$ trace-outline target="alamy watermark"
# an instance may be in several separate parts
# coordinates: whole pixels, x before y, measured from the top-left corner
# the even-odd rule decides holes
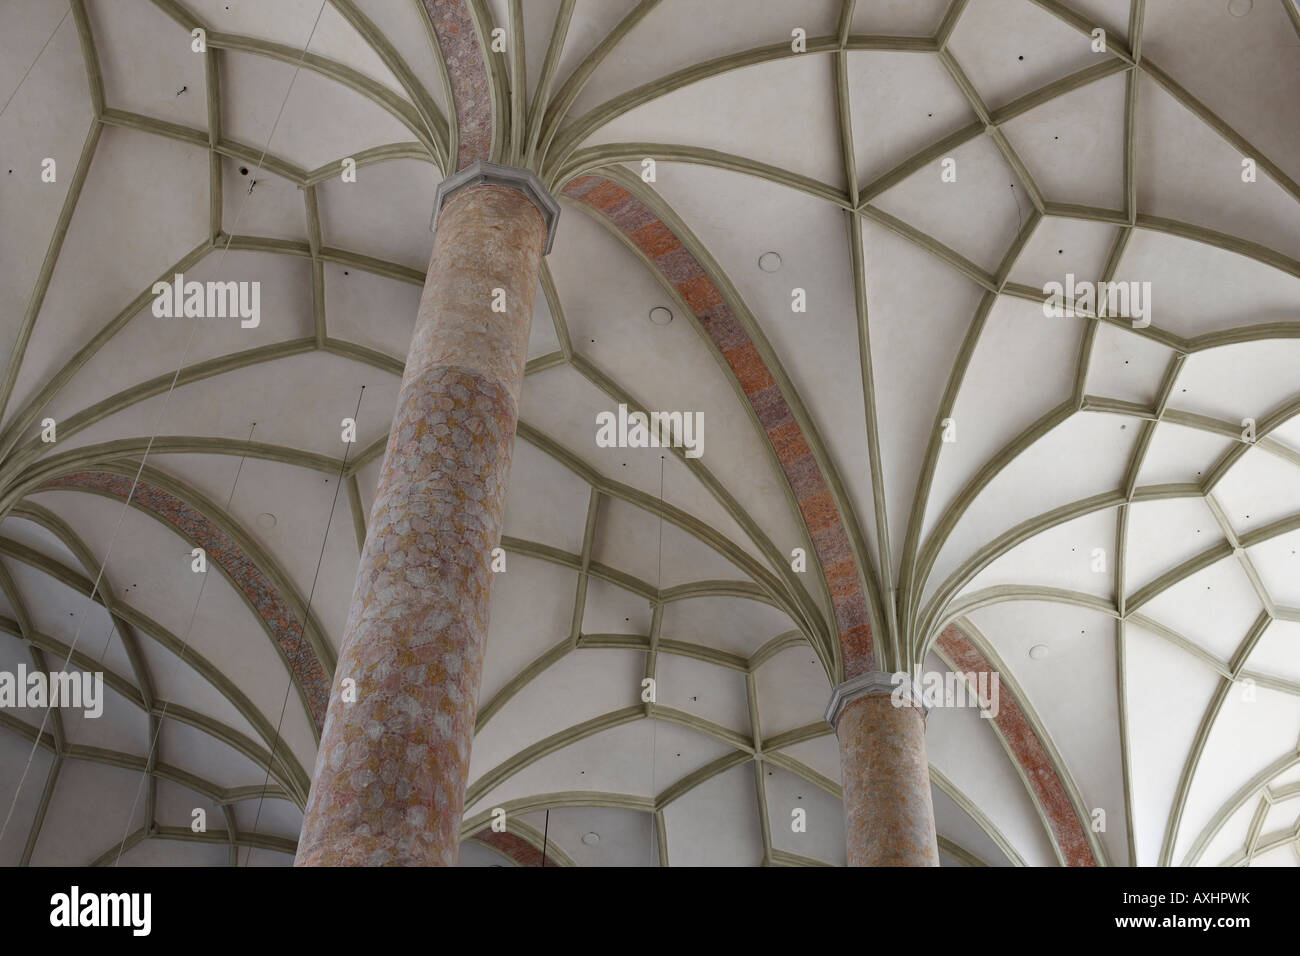
[[[54,707],[64,707],[82,710],[85,717],[91,719],[100,717],[103,710],[103,673],[57,671],[48,673],[37,670],[29,672],[24,664],[19,663],[15,672],[0,671],[0,707],[43,709]]]
[[[955,708],[974,707],[979,709],[981,718],[994,719],[999,714],[1000,678],[997,672],[985,670],[966,672],[926,672],[917,679],[924,702],[930,708],[942,707]],[[892,674],[893,691],[890,698],[895,707],[910,706],[914,685],[910,675],[902,672]]]
[[[1151,324],[1152,291],[1150,281],[1076,281],[1074,273],[1067,273],[1064,283],[1049,281],[1042,287],[1045,298],[1043,306],[1044,315],[1049,318],[1095,318],[1115,317],[1132,319],[1132,328],[1145,328]]]
[[[629,412],[626,404],[619,404],[617,412],[601,411],[596,414],[596,445],[602,448],[680,447],[685,449],[685,458],[700,458],[703,453],[703,412],[659,411],[648,413],[637,411]]]
[[[256,328],[260,323],[260,281],[185,281],[183,273],[175,273],[173,283],[160,281],[153,284],[151,291],[155,298],[152,307],[153,315],[162,318],[216,318],[239,317],[241,328]]]

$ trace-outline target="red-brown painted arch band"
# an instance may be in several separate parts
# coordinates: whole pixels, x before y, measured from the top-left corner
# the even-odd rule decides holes
[[[797,502],[830,590],[846,679],[875,670],[875,658],[866,597],[846,529],[827,482],[786,399],[759,352],[701,264],[662,220],[627,190],[603,177],[588,175],[573,179],[561,193],[597,211],[619,229],[649,260],[689,306],[735,376],[774,449]]]
[[[562,865],[553,854],[546,853],[544,863],[542,851],[517,834],[493,831],[489,828],[474,835],[468,839],[481,843],[501,853],[522,867],[557,867]]]
[[[456,171],[478,159],[489,160],[491,151],[493,127],[492,100],[488,73],[473,16],[466,0],[422,0],[447,69],[451,87],[450,92],[456,119],[458,154],[454,159]]]
[[[1042,742],[1015,697],[1004,690],[999,696],[998,715],[993,719],[1029,783],[1048,820],[1051,834],[1067,866],[1099,866],[1086,835],[1085,822],[1080,817]],[[945,628],[935,644],[959,673],[992,673],[993,669],[981,651],[961,629],[954,625]]]
[[[167,491],[141,480],[131,492],[131,478],[109,472],[82,471],[45,481],[35,490],[68,489],[90,491],[125,500],[149,512],[203,548],[209,561],[219,566],[242,593],[270,631],[303,695],[318,731],[322,728],[328,703],[330,680],[310,643],[303,637],[304,626],[277,589],[248,555],[204,514]]]

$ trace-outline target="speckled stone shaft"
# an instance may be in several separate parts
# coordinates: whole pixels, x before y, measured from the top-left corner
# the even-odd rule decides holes
[[[921,709],[910,705],[895,706],[889,695],[872,695],[853,700],[841,710],[836,730],[840,748],[847,857],[849,866],[939,866],[939,861],[924,736],[925,725]]]
[[[299,842],[296,865],[455,865],[488,621],[491,551],[499,544],[524,365],[546,227],[539,209],[519,190],[480,185],[457,192],[443,208],[358,573]],[[355,681],[355,703],[343,700],[344,680]]]

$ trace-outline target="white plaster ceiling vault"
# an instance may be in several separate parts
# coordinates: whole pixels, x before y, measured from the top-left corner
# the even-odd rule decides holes
[[[1078,814],[1106,813],[1090,849],[1101,864],[1297,865],[1300,854],[1300,13],[1291,0],[820,0],[473,0],[479,33],[506,26],[513,46],[491,64],[498,153],[514,126],[553,191],[586,171],[627,182],[661,217],[670,214],[784,376],[829,473],[860,564],[883,583],[871,627],[889,665],[945,669],[931,642],[956,621],[1014,691]],[[318,646],[336,655],[432,237],[427,225],[456,124],[444,66],[419,0],[11,0],[0,11],[0,150],[0,569],[0,670],[73,660],[111,675],[102,718],[62,711],[33,748],[42,715],[12,707],[0,715],[0,802],[13,813],[0,844],[0,864],[290,864],[317,740],[310,716],[265,625],[222,571],[190,572],[190,539],[117,497],[36,486],[51,475],[110,470],[160,484],[225,530],[296,608],[308,599]],[[839,666],[820,569],[794,575],[786,557],[810,543],[783,474],[743,395],[677,294],[591,209],[567,200],[537,301],[506,522],[507,572],[497,576],[465,818],[467,837],[505,806],[513,833],[576,865],[843,864],[837,746],[821,715]],[[944,865],[1058,865],[1063,859],[1011,742],[972,710],[936,708],[926,732]],[[621,402],[705,413],[704,457],[595,447],[594,415]],[[148,290],[171,273],[261,282],[262,324],[154,318]],[[1153,323],[1043,318],[1041,285],[1066,275],[1152,283]],[[491,846],[467,839],[461,865],[512,865]],[[356,446],[338,440],[360,397]],[[639,701],[645,674],[659,682],[653,709]],[[191,27],[207,29],[208,53],[190,51]],[[340,181],[341,158],[358,159],[357,182]],[[42,419],[58,421],[58,442],[40,442]],[[655,183],[639,182],[644,157],[658,160]],[[647,321],[655,305],[674,310],[670,326]],[[792,288],[806,289],[808,312],[791,312]],[[791,832],[793,808],[807,810],[807,833]],[[957,181],[941,182],[941,159],[956,160]],[[1093,27],[1107,31],[1107,52],[1091,51]],[[807,52],[790,51],[793,28],[806,30]],[[766,251],[782,256],[776,273],[757,268]]]

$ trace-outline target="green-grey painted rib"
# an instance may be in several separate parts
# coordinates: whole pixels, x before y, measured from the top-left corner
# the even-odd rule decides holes
[[[1073,413],[1072,404],[1067,400],[1047,412],[1000,449],[984,465],[961,489],[937,521],[919,552],[916,582],[910,595],[913,608],[919,605],[922,582],[926,581],[944,543],[977,496],[1013,461],[1024,451],[1068,419]],[[920,638],[925,635],[917,633],[915,637]]]
[[[452,165],[446,152],[448,136],[447,120],[431,95],[415,76],[408,64],[371,20],[359,9],[353,0],[331,0],[332,4],[348,22],[364,39],[402,86],[419,112],[440,155],[435,156],[435,162],[445,173]]]
[[[888,229],[939,259],[973,281],[987,291],[997,292],[997,285],[992,275],[953,249],[896,217],[868,203],[858,210],[859,214]]]
[[[274,726],[224,674],[193,647],[153,620],[124,602],[114,601],[112,606],[105,604],[103,596],[97,589],[93,598],[113,617],[115,623],[122,622],[147,635],[171,654],[181,658],[230,702],[237,712],[255,728],[268,745],[277,737]],[[0,553],[41,571],[82,595],[90,595],[92,588],[91,580],[43,554],[17,542],[0,539]],[[306,802],[306,785],[310,779],[290,752],[284,759],[294,761],[294,778],[304,785],[299,806]],[[50,636],[37,633],[37,637],[54,652],[59,652],[62,644]],[[63,652],[65,656],[72,648],[65,648]]]
[[[1030,1],[1077,30],[1086,37],[1090,37],[1093,30],[1099,26],[1075,10],[1056,0],[1030,0]],[[1133,63],[1133,57],[1126,45],[1107,32],[1106,39],[1107,52],[1127,63]]]
[[[541,126],[539,151],[537,158],[539,171],[545,168],[548,153],[563,121],[569,109],[593,74],[623,38],[635,28],[658,4],[660,0],[640,0],[637,4],[581,62],[557,92],[542,116],[537,119]],[[560,159],[565,158],[561,149]]]
[[[312,170],[304,171],[303,178],[304,185],[316,185],[341,175],[343,158],[354,160],[357,169],[372,165],[404,159],[408,159],[437,164],[422,143],[411,141],[379,145],[360,150],[334,161],[326,163]]]
[[[989,112],[991,125],[999,126],[1050,101],[1104,78],[1130,69],[1122,59],[1110,58],[1061,78]]]
[[[851,102],[846,53],[842,51],[832,54],[834,71],[837,131],[844,179],[848,189],[847,199],[850,208],[857,207],[859,187],[857,165],[854,147],[852,129]],[[842,20],[840,32],[841,47],[847,34],[847,22]],[[851,14],[853,0],[845,0],[841,12]]]
[[[1122,490],[1112,490],[1068,503],[1022,522],[991,541],[964,562],[938,587],[922,613],[917,634],[928,639],[932,632],[932,623],[955,594],[995,559],[1036,534],[1075,518],[1114,506],[1124,500]]]
[[[1135,223],[1137,227],[1160,232],[1208,245],[1252,259],[1294,277],[1300,278],[1300,261],[1284,255],[1264,245],[1204,227],[1172,219],[1139,213]]]
[[[802,610],[806,626],[815,627],[815,609],[812,600],[780,552],[757,523],[704,464],[700,459],[687,458],[683,447],[671,447],[670,451],[740,527],[779,573],[775,575],[748,555],[742,548],[733,544],[733,549],[743,555],[745,560],[731,559],[771,595],[792,618],[800,620],[796,615]],[[616,401],[636,411],[647,412],[646,407],[583,355],[574,353],[570,364],[585,378]]]
[[[227,138],[223,136],[212,148],[220,154],[249,164],[256,170],[269,172],[299,186],[306,185],[307,171],[298,165],[267,152],[262,148]]]
[[[747,753],[754,754],[757,749],[754,741],[751,737],[724,726],[679,709],[653,704],[646,716],[672,723],[695,730]]]
[[[763,764],[761,759],[755,759],[752,764],[759,827],[764,860],[770,860],[773,851],[771,836],[771,824],[769,815],[766,790],[763,773]]]
[[[101,68],[96,50],[92,30],[83,0],[70,0],[71,10],[76,27],[87,77],[90,98],[94,115],[98,117],[104,112],[105,98]]]
[[[961,621],[961,628],[992,667],[993,672],[999,674],[1004,689],[1020,709],[1047,756],[1054,772],[1066,792],[1095,860],[1102,866],[1110,866],[1108,854],[1097,832],[1089,825],[1090,815],[1081,791],[1059,749],[1029,697],[985,635],[969,619]],[[1003,737],[1000,727],[993,721],[995,731],[1002,740],[1008,759],[1021,770],[1022,776],[1028,786],[1027,768],[1023,767],[1013,751],[1010,742]],[[1058,854],[1064,866],[1064,848],[1060,847],[1054,829],[1047,823],[1046,808],[1042,807],[1044,824],[1048,826],[1049,838],[1058,845]],[[951,670],[958,670],[936,645],[935,651]],[[1036,789],[1030,786],[1031,799],[1036,799]],[[971,688],[970,693],[975,694],[975,688]]]
[[[215,148],[207,130],[187,126],[128,111],[107,107],[100,116],[100,122],[105,125],[148,133],[177,141],[206,150]]]
[[[471,806],[501,783],[529,765],[562,748],[587,737],[644,717],[644,713],[640,705],[633,705],[579,723],[549,736],[516,753],[506,760],[487,771],[466,789],[465,806]]]
[[[321,351],[346,357],[400,378],[404,371],[404,362],[387,354],[371,348],[337,338],[327,337],[319,347]]]
[[[605,102],[574,120],[559,136],[554,136],[561,116],[557,116],[544,141],[548,143],[554,138],[553,150],[548,154],[545,169],[549,175],[566,159],[571,151],[599,128],[639,106],[696,82],[751,65],[798,56],[832,52],[840,48],[837,36],[807,38],[805,53],[794,53],[789,40],[754,48],[692,65],[628,91]]]
[[[380,83],[336,60],[273,41],[209,30],[207,37],[208,47],[260,55],[315,72],[344,86],[374,102],[408,128],[435,156],[442,145],[433,141],[423,123],[421,114],[417,108]]]
[[[553,275],[545,259],[543,259],[539,273],[539,279],[542,291],[547,303],[561,351],[566,361],[573,355],[573,349],[558,291],[554,281]]]
[[[620,168],[608,170],[608,177],[629,191],[654,211],[695,258],[728,304],[778,386],[800,429],[827,484],[838,513],[842,518],[867,602],[869,614],[878,632],[884,616],[878,583],[855,510],[815,422],[776,353],[729,277],[676,212],[637,177]],[[830,675],[838,674],[841,666],[838,635],[832,635],[827,625],[816,631],[819,651]],[[772,460],[775,453],[738,381],[727,368],[728,376]],[[794,513],[800,515],[799,526],[807,530],[787,481],[780,484]],[[725,368],[725,361],[716,346],[706,337],[715,359]],[[824,575],[818,575],[819,580],[825,588]],[[780,568],[788,568],[782,556]],[[811,540],[804,537],[812,554]],[[685,313],[694,317],[694,312],[688,308]],[[695,319],[697,331],[704,332]]]
[[[741,750],[733,750],[684,776],[658,794],[654,801],[656,810],[660,811],[704,782],[752,759],[751,754]]]
[[[349,498],[349,506],[359,555],[363,553],[367,532],[366,517],[362,503],[358,481],[355,474],[346,478],[347,487]]]
[[[953,415],[964,379],[996,299],[996,294],[986,291],[977,305],[946,381],[944,392],[940,399],[922,463],[920,476],[908,518],[899,575],[899,598],[903,601],[901,626],[907,642],[905,649],[909,661],[916,651],[912,645],[924,636],[915,634],[913,627],[916,610],[919,605],[925,574],[918,575],[917,558],[920,546],[925,507],[936,472],[942,445],[942,422]]]
[[[655,810],[652,798],[630,794],[622,794],[600,791],[581,790],[554,792],[513,799],[500,804],[500,808],[506,811],[508,818],[535,811],[565,807],[609,807],[651,813]],[[460,832],[462,840],[490,825],[492,821],[491,810],[485,810],[463,821]]]
[[[60,423],[60,437],[65,440],[80,431],[137,403],[167,392],[174,381],[177,388],[229,371],[310,351],[314,346],[314,339],[303,339],[283,342],[230,354],[194,365],[183,371],[159,376],[108,397],[70,416]],[[75,451],[46,455],[49,445],[35,436],[0,466],[0,475],[10,482],[19,474],[28,475],[26,470],[40,462],[42,467],[55,460],[70,460]],[[34,419],[53,395],[55,388],[48,396],[38,395],[21,415],[29,421]],[[24,422],[17,419],[14,424],[15,429]]]
[[[937,837],[938,848],[940,852],[956,860],[966,867],[973,868],[988,867],[986,863],[975,854],[940,833]]]
[[[813,770],[806,765],[784,753],[776,751],[764,750],[762,754],[762,761],[778,767],[817,787],[837,799],[842,799],[842,787],[833,780]]]
[[[111,607],[116,598],[112,582],[106,571],[101,571],[93,553],[80,536],[60,517],[52,511],[34,502],[22,501],[10,511],[11,515],[34,523],[51,533],[78,561],[87,575],[102,573],[102,587],[106,607]],[[138,637],[129,625],[117,620],[116,627],[135,678],[139,693],[145,706],[151,705],[155,692],[147,661],[139,645]],[[84,666],[83,670],[96,670]]]
[[[32,426],[45,406],[113,335],[152,300],[151,284],[134,299],[54,374],[24,408],[14,414],[10,424],[0,438],[0,464],[0,470],[7,471],[8,458],[14,446],[20,439],[22,431]],[[156,281],[170,281],[174,273],[187,271],[213,247],[206,239],[175,263]]]
[[[783,592],[774,576],[754,558],[715,529],[679,508],[627,485],[607,479],[593,468],[550,438],[521,419],[517,427],[517,435],[555,459],[603,494],[626,501],[668,521],[696,538],[761,583],[765,581],[768,592],[779,600],[784,611],[797,621],[799,613]]]
[[[218,529],[240,547],[280,593],[286,604],[300,619],[307,618],[306,635],[327,675],[332,674],[335,665],[332,651],[315,616],[304,614],[304,605],[296,590],[272,559],[235,524],[223,510],[205,496],[150,466],[145,466],[140,479],[162,488],[205,515]],[[284,652],[267,622],[253,605],[249,597],[219,563],[218,568],[264,631],[276,652],[289,668]],[[186,540],[190,540],[164,518],[134,500],[129,504]],[[112,463],[103,463],[97,469],[132,478],[137,469]],[[56,488],[50,490],[98,494],[116,501],[121,500],[117,495],[89,488]],[[304,711],[311,714],[303,687],[295,680]],[[183,649],[172,653],[184,654],[184,659],[193,660],[193,650]],[[319,734],[314,721],[308,719],[314,737]],[[144,629],[143,625],[128,616],[128,620]],[[86,581],[85,593],[90,593],[90,584]]]
[[[32,630],[26,633],[34,646],[67,661],[80,670],[100,672],[104,675],[104,684],[128,702],[152,717],[166,717],[188,725],[235,750],[261,768],[270,760],[270,752],[245,735],[215,718],[172,701],[158,700],[147,701],[133,683],[92,656],[42,632]],[[297,793],[305,799],[311,780],[287,748],[279,748],[271,775],[288,792]],[[33,554],[16,541],[0,537],[0,552],[42,572],[48,572],[48,568],[29,561]],[[22,628],[15,622],[0,616],[0,630],[15,636],[23,636]],[[113,623],[122,626],[122,620],[114,616]]]
[[[1197,864],[1211,841],[1228,821],[1246,802],[1272,779],[1300,764],[1300,751],[1294,751],[1285,754],[1258,772],[1222,803],[1203,828],[1183,858],[1180,866],[1193,866]]]
[[[961,16],[968,4],[969,0],[951,0],[949,5],[937,29],[935,39],[937,46],[941,49],[945,48]]]
[[[41,831],[63,762],[63,756],[56,754],[51,763],[33,819],[29,827],[28,834],[18,865],[22,867],[30,866],[32,856]]]
[[[805,635],[796,629],[779,634],[759,647],[749,658],[748,667],[750,671],[755,671],[772,658],[783,651],[796,646],[809,644]]]
[[[1186,803],[1187,794],[1211,730],[1233,684],[1230,679],[1221,679],[1199,724],[1182,769],[1170,812],[1167,818],[1157,865],[1171,866],[1175,839]]]
[[[862,187],[859,197],[859,206],[864,207],[872,200],[889,189],[905,180],[919,170],[964,144],[983,134],[986,128],[982,122],[973,122],[959,129],[940,140],[909,157],[870,183]]]
[[[979,826],[1013,866],[1024,867],[1028,864],[998,827],[990,820],[984,812],[931,763],[929,770],[929,775],[932,786],[936,787],[946,795]]]
[[[358,253],[330,246],[321,246],[320,256],[323,260],[361,269],[380,276],[399,280],[422,287],[426,280],[426,273],[421,270]]]
[[[1138,865],[1137,843],[1134,816],[1134,805],[1132,779],[1132,755],[1130,741],[1128,711],[1127,650],[1125,628],[1125,622],[1120,618],[1115,624],[1116,687],[1121,770],[1126,829],[1127,865],[1133,867]],[[1128,509],[1121,507],[1120,512],[1124,513]]]
[[[702,147],[665,143],[637,142],[621,142],[593,146],[573,152],[555,177],[557,182],[567,182],[595,169],[650,158],[660,162],[674,162],[705,166],[741,173],[791,188],[847,209],[855,207],[852,198],[840,190],[816,179],[739,155]]]
[[[593,211],[584,204],[574,204],[576,208],[591,218],[648,266],[651,275],[677,305],[682,314],[690,316],[694,327],[715,360],[755,431],[768,462],[777,473],[781,473],[781,466],[749,400],[722,355],[700,325],[693,311],[659,269],[653,266],[641,250],[604,216]],[[830,607],[830,595],[822,574],[813,574],[814,583],[820,603],[807,609],[803,618],[793,614],[795,620],[819,635],[815,646],[824,657],[838,660],[838,642],[829,640],[822,608]],[[816,565],[819,559],[798,513],[798,504],[788,483],[782,480],[779,484],[800,530],[803,545]],[[750,536],[761,550],[768,538],[755,528]],[[784,556],[769,558],[788,581]],[[617,168],[606,173],[616,179]],[[571,353],[571,363],[577,354]],[[829,649],[825,644],[835,644]],[[795,593],[807,593],[799,589]]]
[[[475,736],[490,720],[516,693],[553,664],[567,655],[572,648],[570,640],[566,637],[553,645],[536,658],[498,691],[477,712],[474,729]]]
[[[538,82],[527,115],[528,130],[524,164],[528,168],[533,168],[538,142],[542,129],[544,117],[549,105],[551,92],[560,58],[567,36],[576,0],[562,0],[556,14]]]
[[[833,730],[823,720],[814,723],[800,726],[772,736],[761,742],[761,748],[763,753],[779,750],[803,742],[832,734]]]
[[[490,160],[499,163],[507,161],[506,149],[510,133],[510,107],[508,99],[509,82],[504,58],[490,51],[490,39],[494,24],[492,13],[485,0],[465,0],[474,24],[479,55],[486,68],[492,113]],[[513,45],[513,35],[508,35],[507,50]]]
[[[103,127],[98,121],[92,121],[81,151],[76,169],[70,182],[53,232],[25,310],[0,385],[0,416],[5,412],[17,380],[20,367],[51,281],[76,206],[93,160]],[[6,448],[0,451],[0,456],[8,452]]]
[[[1243,156],[1254,159],[1257,166],[1295,199],[1300,202],[1300,185],[1290,178],[1285,172],[1199,100],[1150,60],[1143,59],[1141,69],[1199,119],[1218,134]]]
[[[526,39],[522,0],[508,0],[509,67],[508,71],[509,93],[509,122],[507,127],[509,134],[509,165],[521,166],[525,147],[525,129],[527,117],[526,96],[527,92]]]
[[[297,840],[290,838],[241,830],[236,838],[239,846],[269,850],[293,856],[296,852]],[[150,837],[155,839],[212,844],[223,844],[228,842],[230,836],[215,832],[194,833],[189,827],[159,826]]]

